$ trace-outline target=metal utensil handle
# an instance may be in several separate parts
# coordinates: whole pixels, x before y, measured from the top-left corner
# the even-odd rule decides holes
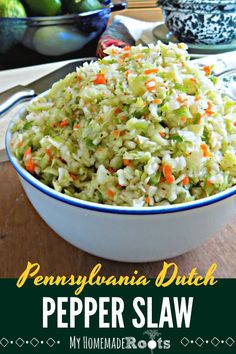
[[[14,87],[5,91],[0,93],[0,116],[5,113],[14,106],[17,102],[22,101],[26,99],[31,98],[35,96],[35,94],[34,90],[27,88],[23,86],[19,85],[19,86]]]
[[[111,12],[114,12],[123,10],[127,8],[128,6],[127,1],[122,1],[119,3],[112,3],[110,7],[111,8]]]

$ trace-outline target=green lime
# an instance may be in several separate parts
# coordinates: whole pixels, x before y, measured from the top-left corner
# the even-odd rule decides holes
[[[61,6],[62,8],[61,0],[24,0],[34,15],[53,16],[54,16],[61,13]]]
[[[39,27],[34,35],[33,42],[34,49],[41,54],[49,56],[59,56],[67,54],[79,50],[83,47],[97,35],[93,33],[84,33],[79,30],[74,28],[74,26],[68,26],[47,26]]]
[[[21,3],[17,0],[0,0],[0,17],[4,18],[1,24],[0,29],[0,36],[1,42],[0,49],[0,53],[3,54],[10,50],[12,48],[18,43],[20,43],[24,35],[26,27],[25,20],[21,19],[27,17],[26,11]],[[14,21],[11,20],[14,18]]]
[[[89,11],[93,11],[101,9],[101,3],[97,0],[68,0],[67,3],[67,7],[69,12],[72,13],[80,13]]]
[[[0,17],[9,18],[18,18],[27,17],[26,11],[20,1],[16,0],[0,0]]]

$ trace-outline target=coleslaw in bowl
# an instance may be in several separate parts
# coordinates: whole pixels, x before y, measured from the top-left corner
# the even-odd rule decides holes
[[[52,89],[36,98],[11,121],[6,136],[7,153],[33,206],[49,226],[64,239],[85,251],[104,258],[128,262],[144,262],[160,260],[180,255],[198,246],[225,225],[235,213],[236,188],[235,183],[235,103],[222,95],[209,67],[199,68],[189,61],[185,46],[165,45],[159,43],[157,47],[110,48],[107,57],[101,61],[86,65],[54,85]]]
[[[123,49],[112,47],[107,50],[108,57],[91,64],[87,64],[54,85],[48,93],[34,100],[27,108],[27,115],[12,127],[11,149],[25,168],[43,183],[68,196],[91,202],[111,205],[136,207],[159,206],[190,202],[219,193],[235,185],[236,177],[236,104],[221,93],[210,67],[199,68],[190,61],[184,44],[166,46],[159,42],[157,46],[143,47],[127,47]]]

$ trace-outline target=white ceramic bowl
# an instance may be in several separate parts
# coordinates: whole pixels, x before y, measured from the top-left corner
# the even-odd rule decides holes
[[[168,206],[136,208],[111,206],[88,202],[67,196],[46,186],[25,170],[11,153],[8,147],[11,136],[10,130],[14,120],[20,119],[25,113],[24,109],[10,123],[6,136],[6,146],[9,159],[18,174],[23,187],[29,199],[36,210],[49,226],[64,239],[81,249],[97,256],[118,261],[131,262],[145,262],[161,260],[182,254],[198,246],[226,224],[236,212],[236,186],[216,195],[196,201],[175,205]]]

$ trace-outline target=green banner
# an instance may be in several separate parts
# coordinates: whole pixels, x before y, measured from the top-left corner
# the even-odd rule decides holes
[[[74,295],[78,287],[67,285],[62,286],[50,285],[36,285],[37,280],[27,280],[22,286],[17,279],[0,279],[1,295],[0,311],[1,315],[0,348],[0,353],[69,353],[74,352],[85,353],[89,351],[115,353],[156,353],[160,352],[173,353],[235,353],[236,348],[235,344],[236,338],[235,328],[236,308],[235,304],[236,280],[216,280],[214,285],[199,286],[170,284],[166,287],[157,287],[153,278],[146,286],[132,285],[123,286],[115,285],[86,285],[79,295]]]

